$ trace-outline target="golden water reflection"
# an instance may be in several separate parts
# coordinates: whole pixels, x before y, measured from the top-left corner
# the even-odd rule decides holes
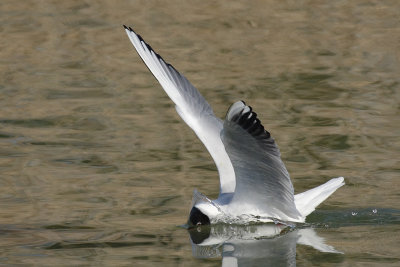
[[[316,258],[321,265],[339,262],[344,265],[368,263],[394,265],[399,261],[397,250],[398,215],[400,107],[399,3],[395,1],[307,1],[293,2],[271,1],[202,1],[176,1],[165,3],[158,1],[19,1],[1,0],[0,5],[0,241],[0,264],[52,266],[69,265],[189,265],[220,266],[220,259],[194,259],[186,230],[176,227],[186,221],[194,187],[212,198],[218,195],[217,172],[207,151],[178,116],[171,102],[137,56],[123,30],[122,24],[132,26],[168,61],[184,74],[203,94],[219,117],[223,117],[230,104],[241,99],[252,106],[278,143],[297,192],[316,186],[332,177],[345,176],[346,184],[324,203],[310,220],[318,226],[317,233],[344,255],[339,258],[316,251],[306,246],[297,246],[296,264],[312,264]],[[364,209],[383,211],[383,217],[358,217]],[[321,221],[331,226],[324,229]],[[351,217],[351,210],[358,214]]]

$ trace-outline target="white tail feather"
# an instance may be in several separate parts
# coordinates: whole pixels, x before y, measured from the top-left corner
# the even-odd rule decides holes
[[[317,187],[296,195],[294,196],[296,208],[304,218],[312,212],[313,212],[318,205],[326,199],[340,187],[344,185],[344,177],[337,177],[339,178],[334,178],[323,184]]]

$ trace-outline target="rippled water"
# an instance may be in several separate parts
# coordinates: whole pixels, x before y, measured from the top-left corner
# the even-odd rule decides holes
[[[400,209],[400,161],[400,80],[399,27],[400,7],[398,1],[255,1],[178,1],[170,2],[146,1],[16,1],[2,0],[0,4],[0,240],[0,264],[49,266],[76,265],[193,266],[217,266],[236,263],[242,266],[254,264],[336,266],[399,266]],[[187,230],[178,226],[186,223],[193,189],[197,188],[211,198],[218,195],[218,179],[214,164],[204,147],[177,115],[171,102],[136,54],[122,28],[122,24],[133,26],[153,47],[188,78],[208,100],[218,116],[223,117],[230,104],[241,99],[253,107],[277,141],[297,192],[313,187],[332,177],[345,176],[346,184],[309,216],[306,225],[266,234],[256,226],[241,227],[227,226],[206,232],[194,244]],[[310,234],[337,252],[324,251],[304,242],[305,237]],[[210,245],[205,243],[214,233],[220,238]]]

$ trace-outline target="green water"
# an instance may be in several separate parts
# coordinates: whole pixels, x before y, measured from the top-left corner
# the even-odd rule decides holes
[[[395,1],[321,1],[317,2],[247,1],[169,1],[14,1],[2,0],[0,7],[0,266],[219,266],[223,265],[256,266],[398,266],[400,261],[399,245],[400,229],[400,161],[400,80],[399,27],[400,5]],[[297,193],[321,184],[333,177],[344,176],[346,183],[306,219],[306,224],[281,230],[274,235],[265,234],[256,226],[241,227],[219,226],[209,233],[205,229],[200,240],[215,235],[219,238],[214,243],[199,245],[190,241],[190,233],[181,226],[187,221],[194,187],[211,198],[217,197],[219,187],[216,169],[206,149],[175,112],[174,106],[136,54],[121,25],[132,26],[168,61],[187,77],[207,99],[217,115],[222,118],[231,103],[241,99],[251,105],[277,142]],[[300,242],[306,233],[318,236],[332,251],[328,252]]]

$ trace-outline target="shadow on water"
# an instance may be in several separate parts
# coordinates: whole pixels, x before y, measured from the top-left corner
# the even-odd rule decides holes
[[[264,224],[262,225],[249,225],[245,226],[229,225],[219,225],[208,227],[196,228],[189,231],[191,239],[193,256],[199,258],[207,258],[222,257],[222,266],[264,266],[268,263],[268,266],[296,266],[296,248],[297,244],[309,246],[321,252],[336,254],[336,257],[341,257],[342,253],[331,246],[326,244],[324,239],[318,236],[313,228],[291,228],[285,225]]]
[[[200,259],[222,257],[222,266],[267,266],[296,266],[296,251],[297,245],[300,245],[312,248],[320,253],[324,253],[324,262],[343,262],[345,255],[341,250],[328,244],[329,240],[325,240],[325,238],[318,236],[316,230],[319,228],[337,228],[349,226],[362,226],[391,225],[400,223],[400,211],[393,209],[380,209],[372,208],[370,209],[338,211],[317,211],[308,217],[307,223],[294,226],[288,226],[280,224],[260,224],[240,226],[236,225],[221,225],[205,226],[194,228],[188,230],[191,240],[193,256]]]

